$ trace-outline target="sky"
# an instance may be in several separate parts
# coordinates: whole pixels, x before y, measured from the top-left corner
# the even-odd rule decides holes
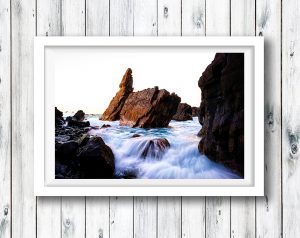
[[[64,112],[75,112],[80,109],[85,111],[85,113],[102,114],[105,110],[119,89],[119,85],[126,70],[129,66],[132,70],[134,91],[137,91],[157,86],[161,89],[167,89],[170,93],[174,92],[181,97],[181,102],[185,102],[193,106],[199,106],[201,99],[201,91],[198,85],[199,78],[207,66],[213,59],[217,49],[185,47],[120,47],[115,48],[105,47],[69,47],[67,48],[55,47],[46,50],[46,55],[52,56],[46,59],[46,72],[51,72],[45,76],[54,78],[54,95],[55,105],[60,110]]]

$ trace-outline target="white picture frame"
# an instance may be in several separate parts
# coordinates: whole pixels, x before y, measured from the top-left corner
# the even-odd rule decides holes
[[[34,42],[34,192],[35,196],[264,196],[264,44],[263,37],[35,37]],[[55,60],[55,55],[47,54],[46,49],[60,47],[106,47],[113,47],[150,47],[192,47],[215,48],[220,52],[244,52],[245,64],[245,81],[244,85],[245,99],[245,152],[244,156],[245,162],[245,174],[244,179],[154,179],[149,180],[145,179],[55,179],[54,170],[54,106],[53,81],[47,80],[45,68],[47,60]]]

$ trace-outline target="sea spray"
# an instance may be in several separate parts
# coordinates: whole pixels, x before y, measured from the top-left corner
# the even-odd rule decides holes
[[[120,177],[134,174],[137,178],[146,179],[234,179],[241,178],[229,169],[208,159],[205,155],[200,154],[198,150],[198,145],[200,138],[196,136],[201,127],[196,117],[192,120],[179,122],[177,121],[171,121],[168,128],[155,128],[151,129],[135,128],[120,126],[118,121],[111,122],[98,120],[98,117],[90,117],[89,120],[93,128],[89,133],[93,135],[101,136],[107,145],[112,149],[115,156],[115,175]],[[160,156],[149,156],[143,157],[141,154],[148,141],[157,138],[166,138],[171,146]],[[99,129],[105,124],[109,124],[111,127]],[[162,153],[157,148],[153,148],[156,150],[154,154]],[[132,138],[136,134],[141,136]]]

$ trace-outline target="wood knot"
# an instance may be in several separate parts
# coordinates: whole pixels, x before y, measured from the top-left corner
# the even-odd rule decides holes
[[[99,233],[98,238],[103,238],[103,229],[100,228],[98,231]]]
[[[259,33],[259,36],[263,36],[263,32],[261,30]]]
[[[291,144],[291,152],[293,155],[297,154],[298,150],[297,144],[293,143],[295,144]]]
[[[269,112],[267,118],[267,124],[270,130],[272,130],[274,126],[274,121],[273,112]]]
[[[168,7],[164,6],[164,17],[167,18],[168,16]]]
[[[7,204],[5,207],[4,205],[4,216],[7,216],[9,211],[9,208]]]
[[[294,133],[289,130],[288,131],[288,138],[290,146],[290,159],[295,159],[297,157],[298,151],[298,136],[294,134]]]
[[[65,225],[67,228],[71,226],[71,222],[69,218],[68,217],[65,221]]]

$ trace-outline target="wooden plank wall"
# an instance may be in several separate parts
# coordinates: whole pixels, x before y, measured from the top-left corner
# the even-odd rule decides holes
[[[141,238],[246,237],[285,237],[292,238],[300,236],[300,216],[297,212],[300,208],[300,190],[298,186],[300,171],[298,167],[300,134],[300,101],[298,97],[300,82],[300,49],[299,45],[300,31],[300,2],[296,0],[143,0],[0,0],[0,169],[0,238],[25,238],[68,237],[81,238],[86,237],[109,238]],[[61,197],[34,198],[33,193],[33,40],[34,35],[43,36],[164,36],[174,35],[179,36],[255,35],[265,36],[265,196],[260,198],[226,197]]]

